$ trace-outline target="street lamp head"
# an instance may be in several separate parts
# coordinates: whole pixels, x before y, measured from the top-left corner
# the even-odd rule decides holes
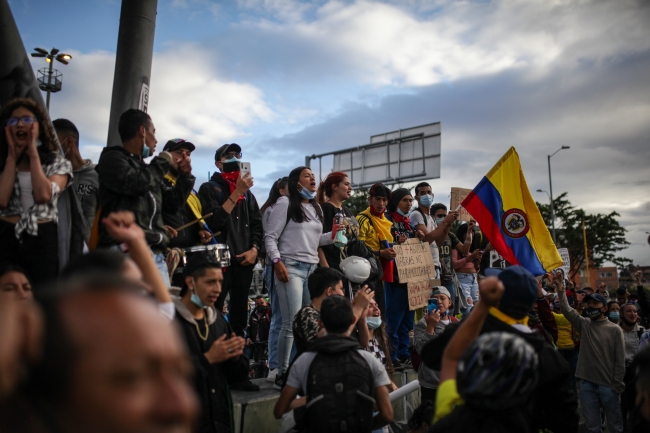
[[[46,62],[49,63],[52,61],[51,57],[49,56],[46,57]]]
[[[570,146],[563,145],[561,149],[570,149]]]
[[[543,192],[543,190],[539,189],[537,189],[536,192]]]
[[[58,59],[67,60],[73,59],[72,58],[72,56],[68,54],[62,53],[57,56]]]

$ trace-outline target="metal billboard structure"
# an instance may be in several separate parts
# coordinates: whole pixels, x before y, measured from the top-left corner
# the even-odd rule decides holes
[[[319,170],[322,177],[322,161],[324,157],[332,157],[332,171],[340,171],[348,173],[351,183],[356,187],[367,187],[379,182],[389,184],[439,178],[440,174],[441,142],[441,126],[440,122],[428,124],[371,136],[369,144],[347,149],[316,155],[306,156],[306,166],[310,166],[311,159],[319,159]]]

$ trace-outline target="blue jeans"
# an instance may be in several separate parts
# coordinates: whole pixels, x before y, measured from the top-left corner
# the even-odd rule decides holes
[[[161,253],[155,253],[151,252],[153,258],[155,262],[157,270],[162,278],[164,283],[167,288],[171,288],[171,282],[169,276],[168,268],[165,259],[165,255]],[[113,251],[122,252],[122,250],[117,246],[113,246],[108,249]],[[130,256],[128,252],[126,254]]]
[[[386,330],[388,334],[391,347],[391,358],[393,361],[400,359],[410,358],[409,348],[410,344],[409,332],[414,328],[414,311],[409,311],[408,293],[406,284],[386,283],[385,284],[386,314]]]
[[[309,275],[316,269],[317,264],[306,263],[290,259],[282,259],[289,275],[289,281],[285,283],[278,280],[277,273],[275,277],[275,287],[277,294],[282,317],[282,321],[278,343],[278,373],[283,373],[287,371],[294,339],[293,336],[292,326],[294,318],[298,311],[304,306],[309,305],[310,301],[310,295],[307,281]]]
[[[587,430],[590,433],[602,433],[601,423],[600,408],[602,406],[606,416],[608,431],[612,433],[623,433],[623,423],[620,405],[620,396],[614,393],[611,388],[588,381],[580,379],[580,399]]]
[[[264,276],[270,300],[272,311],[269,334],[268,341],[268,363],[271,370],[278,368],[278,342],[282,320],[282,315],[274,279],[273,269],[273,265],[265,265]]]
[[[465,299],[470,298],[473,300],[474,304],[478,301],[478,288],[477,273],[456,273],[462,289],[461,291]],[[471,308],[469,308],[462,311],[463,315],[467,314]]]

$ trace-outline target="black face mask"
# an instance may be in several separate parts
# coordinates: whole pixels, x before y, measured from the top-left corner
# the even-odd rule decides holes
[[[600,318],[603,314],[600,308],[588,307],[583,311],[583,316],[592,320],[596,320]]]
[[[537,310],[532,310],[528,312],[529,322],[531,324],[535,324],[539,323],[539,314]]]
[[[265,311],[267,307],[263,305],[260,305],[256,307],[256,310],[260,312]]]

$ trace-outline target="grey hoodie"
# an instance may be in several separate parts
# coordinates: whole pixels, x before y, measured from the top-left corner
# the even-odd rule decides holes
[[[426,332],[426,321],[424,317],[422,317],[415,326],[414,335],[414,344],[416,352],[421,355],[423,347],[431,340],[436,338],[442,334],[447,325],[441,321],[435,327],[434,335],[431,335]],[[439,384],[439,371],[436,371],[428,367],[422,362],[419,367],[418,374],[418,379],[422,387],[433,389],[437,389]],[[452,316],[449,316],[450,323],[453,323]]]
[[[84,165],[79,169],[74,171],[73,184],[75,193],[81,202],[84,215],[88,223],[88,226],[91,227],[94,221],[98,206],[98,199],[99,189],[98,174],[95,168],[96,164],[93,164],[91,160],[86,159]]]

